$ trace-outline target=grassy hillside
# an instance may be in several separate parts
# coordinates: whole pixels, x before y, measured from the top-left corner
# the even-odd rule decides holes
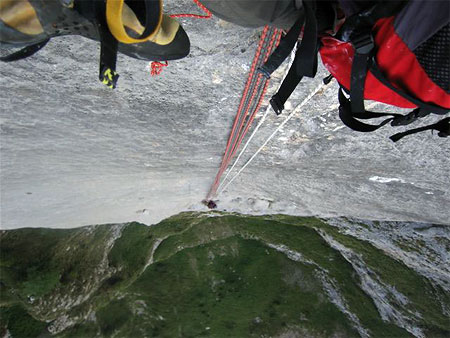
[[[367,242],[347,234],[321,220],[286,216],[255,217],[225,214],[182,213],[151,227],[136,223],[94,226],[70,230],[24,229],[1,232],[0,280],[0,335],[16,337],[44,337],[52,334],[61,337],[305,337],[445,337],[450,336],[449,293],[442,286],[405,265],[402,261]]]

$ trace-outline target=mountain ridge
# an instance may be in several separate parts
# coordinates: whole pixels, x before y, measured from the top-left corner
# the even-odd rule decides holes
[[[448,285],[442,282],[449,273],[443,264],[446,251],[430,251],[428,238],[422,236],[423,247],[417,247],[415,253],[435,269],[424,270],[404,263],[408,241],[393,237],[391,242],[398,242],[398,251],[385,251],[367,235],[380,233],[386,223],[355,221],[344,219],[324,220],[283,215],[251,216],[213,212],[209,213],[188,212],[171,217],[151,227],[138,223],[88,226],[83,228],[62,230],[50,229],[1,230],[1,303],[3,336],[21,337],[28,328],[30,336],[78,337],[83,336],[212,336],[341,337],[443,337],[449,333],[450,299]],[[431,237],[450,246],[449,237],[438,232]],[[411,231],[424,225],[410,223]],[[398,223],[405,228],[409,223]]]

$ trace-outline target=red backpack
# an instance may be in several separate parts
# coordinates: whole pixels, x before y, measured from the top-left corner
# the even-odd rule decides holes
[[[313,77],[317,69],[317,52],[319,51],[324,65],[340,85],[339,96],[339,116],[346,125],[355,131],[366,132],[373,131],[389,123],[393,126],[405,125],[431,114],[446,115],[450,110],[450,3],[446,1],[411,0],[407,1],[370,1],[340,0],[340,3],[304,0],[305,20],[303,25],[303,18],[299,19],[284,38],[277,49],[261,69],[262,73],[268,76],[279,66],[293,48],[302,26],[304,30],[303,38],[298,48],[294,62],[279,90],[271,99],[271,105],[279,115],[284,108],[284,104],[303,76]],[[395,142],[407,135],[426,130],[437,130],[440,137],[450,136],[450,117],[433,124],[393,135],[391,139]],[[364,98],[404,108],[416,108],[408,114],[370,112],[364,109]],[[335,34],[323,33],[323,20],[334,16],[333,22],[337,22],[338,13],[343,10],[346,19]],[[370,124],[360,121],[387,116],[380,124]]]

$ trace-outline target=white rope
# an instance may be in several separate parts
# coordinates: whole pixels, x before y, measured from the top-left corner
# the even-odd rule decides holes
[[[215,195],[217,195],[223,191],[221,188],[225,183],[228,177],[233,170],[237,164],[250,143],[254,136],[257,132],[262,124],[264,123],[267,116],[271,110],[271,106],[269,103],[265,112],[258,123],[258,124],[247,141],[234,162],[232,166],[227,172],[227,174],[218,187],[217,191],[220,191]],[[280,87],[287,75],[288,71],[291,67],[295,58],[297,43],[296,43],[293,49],[290,54],[290,58],[287,66],[287,70],[284,75],[280,83]],[[280,89],[278,88],[277,92]]]
[[[233,170],[250,143],[254,136],[256,134],[260,127],[264,122],[268,114],[271,110],[271,106],[270,103],[267,107],[265,112],[258,123],[258,124],[253,132],[245,144],[232,166],[228,171],[225,177],[220,184],[218,188],[218,192],[219,191],[226,181],[228,177]]]
[[[255,158],[277,133],[281,129],[282,129],[287,122],[298,112],[299,112],[302,107],[311,100],[313,96],[317,94],[320,90],[328,86],[329,84],[322,83],[314,89],[299,105],[298,104],[295,108],[285,119],[275,130],[255,153],[233,177],[218,193],[219,194],[223,192],[239,175],[253,160]]]

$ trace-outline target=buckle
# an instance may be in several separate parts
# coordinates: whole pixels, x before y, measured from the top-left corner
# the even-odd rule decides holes
[[[119,77],[119,75],[115,71],[110,68],[106,66],[104,66],[100,73],[99,78],[101,82],[107,86],[112,89],[116,89],[116,84]]]
[[[328,84],[332,81],[333,77],[333,75],[331,74],[327,75],[329,76],[324,77],[322,81],[324,82],[322,83],[326,85]]]
[[[261,67],[257,68],[257,72],[261,73],[266,79],[270,79],[271,75],[270,74],[266,69],[264,65]]]
[[[356,34],[352,36],[351,36],[350,40],[355,49],[356,53],[361,54],[368,54],[373,50],[375,45],[374,42],[371,32],[366,32],[364,33]]]
[[[279,95],[275,95],[270,99],[270,103],[276,114],[279,115],[281,114],[284,108],[284,106],[281,102],[278,96]]]

